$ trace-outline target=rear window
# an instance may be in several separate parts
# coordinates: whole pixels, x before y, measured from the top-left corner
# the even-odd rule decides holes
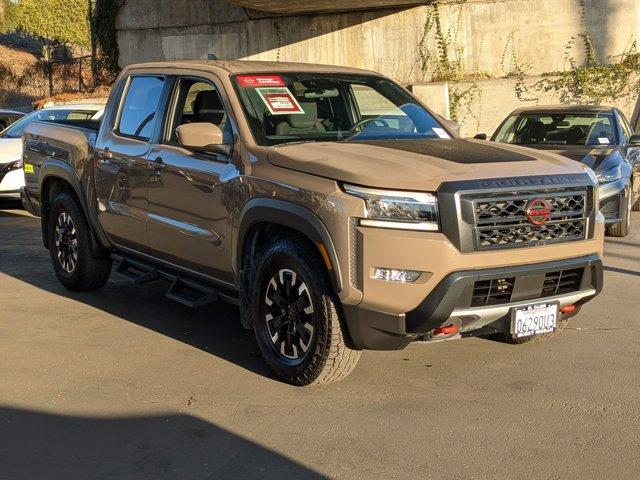
[[[4,131],[2,135],[5,138],[21,138],[26,127],[31,123],[37,121],[47,121],[51,122],[73,120],[88,120],[93,119],[100,111],[87,109],[61,109],[63,108],[49,109],[45,108],[31,113],[23,117]]]
[[[157,77],[133,77],[130,82],[122,109],[119,122],[118,133],[126,136],[145,140],[149,140],[154,130],[159,116],[157,112],[161,97],[164,85],[164,79]]]

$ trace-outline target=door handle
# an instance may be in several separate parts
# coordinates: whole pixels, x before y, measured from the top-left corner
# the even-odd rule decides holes
[[[166,167],[166,165],[161,157],[157,157],[153,162],[155,171],[158,172],[159,172],[165,169]]]

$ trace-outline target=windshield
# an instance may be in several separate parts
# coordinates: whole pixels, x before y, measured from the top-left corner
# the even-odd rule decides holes
[[[571,113],[545,114],[528,113],[510,116],[500,128],[494,139],[498,142],[525,145],[570,145],[609,146],[618,144],[618,140],[612,113]]]
[[[288,73],[275,75],[239,75],[234,78],[235,86],[257,143],[261,145],[272,145],[290,142],[310,141],[366,140],[434,138],[451,138],[439,122],[409,94],[389,80],[375,76],[314,73]]]
[[[2,138],[21,138],[26,127],[31,123],[35,121],[52,121],[75,120],[89,120],[95,117],[98,112],[97,110],[59,109],[43,109],[31,113],[22,118],[2,132]]]

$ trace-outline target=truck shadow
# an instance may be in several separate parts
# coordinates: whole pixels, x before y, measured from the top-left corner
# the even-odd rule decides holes
[[[164,297],[168,283],[160,281],[144,285],[134,285],[128,280],[114,273],[105,287],[99,291],[82,293],[69,292],[59,284],[52,269],[48,251],[42,247],[39,219],[5,212],[0,212],[0,272],[42,290],[85,304],[119,318],[156,332],[226,360],[258,375],[274,378],[261,356],[252,333],[241,328],[238,308],[225,302],[196,309],[190,309]]]
[[[222,478],[245,479],[320,479],[327,478],[280,454],[194,416],[175,414],[153,416],[111,417],[104,418],[57,415],[0,406],[0,478],[7,479],[89,480],[94,479],[204,479]]]

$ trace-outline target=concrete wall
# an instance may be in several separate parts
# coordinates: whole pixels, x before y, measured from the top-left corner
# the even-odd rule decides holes
[[[471,92],[463,96],[458,107],[459,116],[458,120],[461,125],[461,135],[470,137],[478,133],[493,134],[502,121],[514,110],[521,107],[532,105],[551,105],[559,103],[558,95],[530,90],[522,101],[516,94],[516,84],[521,80],[509,79],[488,79],[471,82],[433,83],[412,86],[413,93],[437,112],[445,117],[450,119],[451,105],[442,101],[443,96],[455,92]],[[631,121],[636,107],[636,99],[626,99],[619,101],[612,105],[618,107]],[[539,76],[523,78],[525,85],[530,87],[540,80]]]
[[[435,29],[431,28],[425,37],[425,25],[434,19],[434,5],[400,9],[382,9],[324,14],[276,17],[243,8],[228,0],[137,0],[124,3],[117,23],[122,65],[148,60],[204,58],[208,52],[215,52],[219,57],[326,63],[352,66],[376,70],[407,83],[429,81],[437,53]],[[450,42],[449,57],[459,61],[464,74],[480,73],[495,77],[503,76],[517,64],[533,75],[567,67],[565,48],[570,42],[575,42],[571,55],[581,62],[584,50],[578,35],[588,31],[601,59],[620,54],[640,37],[640,2],[636,0],[468,0],[464,4],[454,1],[442,1],[437,8],[444,33]]]

